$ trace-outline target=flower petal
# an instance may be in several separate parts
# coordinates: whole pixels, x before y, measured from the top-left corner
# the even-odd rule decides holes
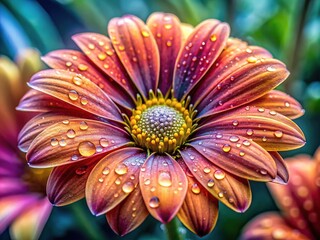
[[[268,151],[284,151],[299,148],[305,144],[305,138],[303,133],[299,127],[291,120],[284,116],[273,111],[267,109],[250,106],[246,106],[206,119],[206,123],[203,123],[196,135],[209,135],[210,131],[219,132],[226,134],[230,134],[247,137],[257,143]]]
[[[216,133],[215,134],[203,136],[195,139],[189,144],[209,161],[234,175],[244,178],[257,181],[272,181],[276,176],[277,170],[276,165],[273,159],[267,151],[257,144],[251,141],[246,138],[235,135]]]
[[[1,198],[0,201],[0,235],[14,219],[26,209],[28,209],[28,206],[33,203],[33,202],[38,200],[36,196],[34,195],[26,195],[23,194],[19,195],[13,195]]]
[[[53,205],[58,206],[62,206],[70,204],[77,201],[81,199],[85,196],[85,191],[86,183],[90,173],[97,163],[101,158],[101,156],[95,156],[97,157],[90,158],[85,161],[76,162],[63,166],[55,167],[52,171],[48,179],[47,186],[47,195],[49,200]]]
[[[243,212],[247,210],[251,202],[251,193],[250,186],[247,180],[233,175],[227,172],[222,170],[215,165],[203,156],[191,146],[180,151],[181,156],[191,172],[199,183],[201,183],[203,187],[216,198],[227,206],[235,211],[239,212]]]
[[[43,199],[38,201],[33,204],[28,206],[24,212],[16,218],[11,226],[10,230],[10,234],[13,239],[38,239],[48,219],[52,209],[52,206],[46,197]]]
[[[146,207],[143,199],[141,193],[140,187],[138,185],[129,196],[120,203],[114,208],[108,212],[107,211],[106,217],[109,225],[112,229],[116,233],[121,236],[123,236],[132,231],[142,224],[143,221],[145,220],[149,213]]]
[[[90,118],[90,114],[84,114],[76,112],[70,111],[69,109],[68,113],[64,112],[48,112],[40,114],[34,117],[28,122],[25,125],[20,132],[18,138],[19,149],[24,152],[27,152],[32,142],[35,138],[38,135],[44,130],[48,127],[56,123],[64,121],[68,121],[67,119],[80,117],[81,115],[84,117]]]
[[[113,91],[117,91],[119,93],[119,97],[126,98],[130,97],[133,101],[135,100],[137,91],[135,86],[131,80],[115,51],[109,38],[101,34],[95,33],[80,33],[71,37],[74,41],[85,54],[94,64],[97,67],[108,77],[107,83],[112,90]],[[124,91],[126,91],[128,96],[122,96]]]
[[[172,85],[172,81],[175,62],[181,46],[181,36],[182,36],[179,19],[175,15],[167,13],[154,13],[150,15],[147,21],[147,24],[154,36],[159,50],[160,58],[160,70],[159,85],[158,87],[165,96],[170,89]]]
[[[253,106],[267,108],[267,109],[275,111],[291,119],[295,119],[303,115],[304,114],[304,110],[298,101],[288,95],[287,94],[277,90],[272,90],[272,91],[254,101],[249,104]]]
[[[4,198],[3,197],[15,194],[19,194],[26,193],[28,190],[27,186],[18,178],[14,178],[13,176],[8,177],[4,177],[0,175],[0,198]]]
[[[172,158],[170,156],[153,154],[149,157],[141,168],[140,177],[140,185],[143,198],[149,211],[152,216],[163,223],[167,223],[171,221],[177,213],[182,205],[185,198],[188,186],[187,179],[184,172],[176,161]]]
[[[310,159],[301,157],[295,159],[286,159],[286,161],[290,175],[290,179],[287,185],[269,184],[268,186],[277,203],[284,213],[284,215],[289,223],[307,236],[317,236],[320,234],[320,230],[317,224],[320,218],[320,213],[318,204],[320,200],[318,193],[318,187],[315,180],[316,166],[316,162]]]
[[[181,23],[180,26],[181,26],[182,36],[182,43],[186,43],[185,42],[188,38],[190,34],[194,31],[194,27],[192,25],[185,23]]]
[[[227,41],[230,31],[229,25],[216,20],[210,19],[199,24],[189,36],[180,51],[176,61],[173,86],[174,94],[175,97],[180,100],[186,97],[194,85],[196,85],[210,68],[222,51]]]
[[[186,174],[188,181],[188,188],[185,200],[177,215],[181,222],[190,230],[196,234],[201,237],[206,235],[211,232],[216,224],[218,216],[218,200],[211,195],[193,176],[189,171],[185,165],[183,161],[179,161]]]
[[[132,80],[133,80],[136,86],[144,97],[147,97],[150,90],[156,91],[158,85],[160,64],[159,53],[156,42],[149,28],[137,17],[131,15],[127,15],[121,18],[114,18],[109,22],[108,31],[117,54]]]
[[[86,189],[86,197],[88,205],[92,213],[96,215],[100,215],[109,211],[118,205],[122,201],[137,187],[140,167],[146,159],[146,154],[141,148],[124,148],[108,155],[99,162],[92,171],[87,182]]]
[[[113,102],[102,90],[102,89],[95,84],[90,80],[81,75],[69,71],[61,70],[44,70],[34,75],[29,83],[29,86],[37,90],[52,96],[65,102],[71,105],[93,114],[108,119],[121,122],[122,118],[119,110]]]
[[[125,131],[109,124],[98,121],[86,119],[73,119],[66,122],[59,122],[47,128],[35,138],[31,145],[27,154],[27,158],[29,165],[36,167],[52,167],[72,163],[76,161],[80,161],[96,155],[103,155],[118,148],[131,144],[129,136]]]
[[[106,75],[101,74],[95,66],[96,66],[87,61],[89,60],[83,53],[73,50],[58,50],[49,53],[41,59],[52,68],[57,69],[61,69],[68,70],[80,74],[89,79],[106,92],[111,99],[124,107],[131,108],[135,105],[134,104],[135,96],[131,94],[123,94],[124,88],[118,85],[113,79]],[[98,55],[92,54],[94,56],[94,60],[96,60],[95,65],[98,60]],[[74,38],[78,39],[82,37],[79,36]],[[92,56],[89,53],[88,57]]]
[[[277,168],[277,175],[275,179],[272,181],[278,183],[283,184],[287,183],[289,179],[289,173],[286,164],[281,156],[278,152],[269,152],[269,153],[272,157],[276,164]]]
[[[279,239],[302,240],[308,240],[309,238],[301,233],[296,229],[292,228],[281,216],[276,213],[271,212],[269,213],[265,213],[260,215],[249,222],[246,226],[240,239],[243,240],[248,240]]]

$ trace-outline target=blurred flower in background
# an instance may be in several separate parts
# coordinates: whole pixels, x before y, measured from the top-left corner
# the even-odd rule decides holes
[[[320,228],[319,230],[320,218],[320,148],[318,148],[313,158],[307,155],[298,155],[294,157],[286,159],[287,164],[290,176],[290,179],[287,185],[269,185],[269,188],[276,202],[281,210],[281,214],[275,212],[271,213],[265,213],[253,219],[245,228],[241,239],[248,240],[261,239],[259,240],[278,239],[310,239],[315,240],[320,238]]]
[[[41,69],[42,65],[38,51],[30,49],[20,52],[15,63],[3,55],[0,58],[0,111],[1,118],[0,133],[0,235],[10,224],[10,234],[13,239],[37,239],[39,236],[51,212],[52,206],[46,196],[46,184],[50,170],[46,169],[33,169],[28,166],[25,157],[17,147],[17,141],[18,133],[24,124],[30,117],[26,113],[16,112],[15,107],[26,90],[26,83],[33,74]]]

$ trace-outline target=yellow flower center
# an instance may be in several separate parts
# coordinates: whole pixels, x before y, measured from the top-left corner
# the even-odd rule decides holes
[[[193,129],[192,113],[195,111],[186,108],[189,101],[178,102],[175,98],[165,99],[159,91],[157,98],[151,91],[150,93],[149,99],[142,104],[142,100],[138,100],[136,109],[133,110],[133,113],[130,119],[130,132],[136,143],[141,147],[149,149],[154,152],[161,152],[174,153],[177,148],[184,144]]]

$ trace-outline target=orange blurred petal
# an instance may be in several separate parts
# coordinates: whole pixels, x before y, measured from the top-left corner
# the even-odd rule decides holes
[[[108,31],[117,54],[129,75],[142,95],[147,98],[149,90],[156,91],[158,85],[160,64],[159,53],[156,42],[149,28],[138,18],[132,15],[127,15],[121,18],[114,18],[109,22]]]
[[[146,159],[146,154],[141,148],[124,148],[108,155],[99,162],[92,171],[88,179],[86,187],[86,197],[88,205],[92,213],[96,215],[100,215],[109,211],[118,205],[122,201],[137,187],[139,180],[139,173],[140,167]]]
[[[180,220],[187,228],[201,237],[206,235],[211,232],[216,224],[218,216],[218,200],[213,197],[209,193],[193,176],[189,171],[183,162],[184,161],[179,161],[183,168],[186,173],[188,181],[188,188],[185,200],[177,215]]]
[[[143,198],[150,214],[155,218],[163,223],[167,223],[171,221],[177,213],[182,205],[187,191],[187,179],[184,172],[176,161],[169,156],[154,154],[152,154],[146,161],[142,167],[140,173],[140,186]]]
[[[304,110],[298,101],[288,95],[287,94],[277,90],[273,90],[268,93],[260,98],[259,98],[249,104],[253,106],[266,108],[270,110],[275,111],[291,119],[295,119],[303,115],[304,114]]]
[[[210,134],[210,131],[219,132],[223,134],[232,134],[238,136],[243,136],[253,140],[268,151],[279,151],[290,150],[302,147],[305,143],[305,138],[303,133],[299,127],[291,120],[284,116],[268,109],[254,107],[252,106],[247,106],[245,107],[241,107],[231,111],[206,119],[206,122],[198,130],[197,135],[206,135]]]
[[[181,44],[181,34],[180,22],[178,18],[173,14],[161,13],[154,13],[150,15],[147,21],[147,24],[153,34],[157,44],[159,50],[160,56],[160,70],[159,85],[158,87],[165,96],[167,94],[171,87],[174,68],[176,58],[180,50]]]
[[[183,159],[192,174],[196,179],[209,192],[216,198],[227,206],[235,211],[239,212],[243,212],[247,210],[251,203],[251,193],[250,186],[247,180],[233,175],[217,167],[216,165],[209,161],[198,152],[191,147],[189,147],[180,151],[180,152]]]
[[[29,83],[29,86],[37,90],[52,96],[69,104],[92,114],[103,117],[110,120],[121,122],[122,118],[119,110],[112,100],[108,96],[104,91],[90,80],[81,75],[69,71],[61,70],[44,70],[34,75]]]
[[[143,199],[141,193],[140,187],[138,185],[130,195],[114,208],[108,212],[107,212],[106,216],[108,223],[114,232],[121,236],[123,236],[132,231],[142,224],[143,221],[145,220],[149,213],[146,207]]]
[[[196,85],[210,68],[222,51],[225,46],[230,31],[229,27],[226,23],[222,23],[217,20],[210,19],[199,24],[189,36],[180,51],[176,61],[173,86],[174,96],[179,100],[187,96],[192,87]]]
[[[247,179],[258,181],[272,181],[276,176],[277,170],[276,165],[273,159],[267,151],[257,144],[251,141],[246,138],[235,135],[216,133],[215,134],[203,136],[195,139],[189,144],[200,153],[206,160],[227,171],[234,175]]]
[[[35,138],[31,145],[27,154],[27,158],[29,165],[36,167],[50,167],[62,165],[84,160],[97,155],[104,155],[118,148],[131,144],[129,136],[125,131],[109,124],[98,121],[87,119],[69,119],[69,120],[57,123],[47,128]]]
[[[52,51],[42,58],[43,61],[52,68],[57,69],[61,69],[68,70],[80,74],[89,79],[107,93],[110,98],[116,102],[124,107],[131,108],[134,106],[134,95],[131,99],[129,94],[123,94],[124,89],[120,86],[111,78],[107,75],[104,75],[99,72],[95,65],[91,64],[88,59],[83,53],[73,50],[58,50],[56,51]],[[98,59],[97,54],[94,59]]]
[[[33,204],[28,206],[25,211],[16,218],[13,222],[10,228],[10,234],[13,239],[38,239],[48,219],[52,209],[52,206],[46,197],[43,199],[38,201]]]

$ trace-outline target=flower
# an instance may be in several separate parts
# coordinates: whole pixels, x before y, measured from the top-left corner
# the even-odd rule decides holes
[[[272,58],[271,54],[263,49],[229,37],[229,26],[217,20],[206,20],[193,29],[190,25],[181,24],[175,15],[163,13],[153,13],[145,24],[137,17],[130,15],[112,19],[108,25],[109,37],[95,33],[84,33],[73,36],[75,42],[82,51],[70,50],[60,50],[48,53],[43,59],[53,69],[42,71],[34,75],[29,83],[31,89],[20,102],[19,110],[42,112],[29,122],[20,133],[19,147],[26,152],[29,165],[36,167],[55,167],[48,180],[47,191],[50,201],[57,206],[66,205],[85,197],[91,212],[96,215],[106,214],[107,220],[114,231],[122,236],[140,225],[149,214],[163,223],[169,222],[176,216],[192,231],[201,236],[207,234],[214,228],[218,214],[218,200],[236,211],[244,212],[251,203],[251,193],[248,180],[286,182],[288,177],[284,162],[276,151],[293,149],[303,146],[305,142],[303,134],[299,127],[289,119],[301,116],[304,112],[298,102],[284,93],[274,90],[289,74],[283,63]]]
[[[275,212],[265,213],[260,215],[251,221],[245,228],[243,234],[242,239],[306,239],[314,240],[320,238],[320,231],[319,227],[320,213],[319,203],[320,199],[320,149],[319,147],[313,158],[307,155],[298,155],[292,158],[286,159],[290,175],[290,179],[287,185],[270,185],[268,186],[275,200],[282,212],[281,214]]]
[[[25,82],[42,66],[38,52],[30,49],[20,53],[16,64],[4,56],[0,56],[0,102],[1,106],[0,110],[1,120],[0,143],[0,235],[10,224],[10,234],[13,239],[37,239],[41,232],[51,212],[52,206],[45,194],[46,181],[49,175],[49,170],[45,169],[33,169],[28,166],[25,159],[25,154],[21,154],[20,150],[17,147],[17,140],[18,132],[29,118],[26,113],[16,112],[15,107],[18,103],[20,98],[26,91]]]

